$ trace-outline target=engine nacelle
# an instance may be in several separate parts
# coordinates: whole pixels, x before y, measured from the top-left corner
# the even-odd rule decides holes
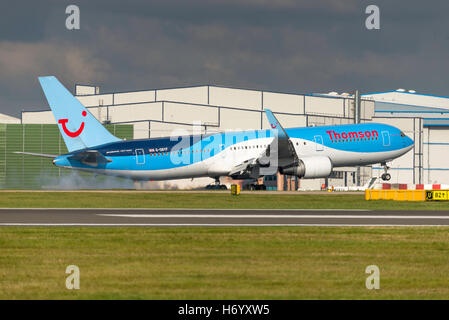
[[[323,178],[328,177],[331,173],[333,168],[332,163],[328,157],[322,156],[313,156],[309,157],[299,158],[299,165],[297,166],[282,169],[281,173],[289,175],[293,175],[297,176],[301,178],[307,178],[311,179],[316,178]]]

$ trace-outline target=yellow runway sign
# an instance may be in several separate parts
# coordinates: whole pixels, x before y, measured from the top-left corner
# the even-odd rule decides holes
[[[426,193],[426,201],[440,201],[449,200],[448,195],[448,193],[449,191],[445,190],[427,190]]]

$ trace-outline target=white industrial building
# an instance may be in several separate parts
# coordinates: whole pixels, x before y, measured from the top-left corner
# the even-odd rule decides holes
[[[192,134],[193,125],[200,126],[203,134],[229,130],[265,129],[269,126],[264,113],[264,108],[270,108],[285,127],[334,125],[354,123],[354,98],[348,94],[303,94],[283,93],[208,85],[177,88],[143,90],[127,92],[99,93],[99,87],[78,84],[74,90],[77,97],[102,123],[121,124],[132,124],[134,128],[134,138],[137,139],[176,135],[182,130]],[[392,179],[391,183],[423,184],[434,183],[449,183],[449,177],[449,137],[449,98],[423,95],[403,90],[362,95],[361,103],[360,122],[372,121],[391,124],[401,129],[415,141],[415,149],[390,163]],[[379,166],[359,168],[338,168],[331,178],[308,180],[278,176],[275,183],[278,190],[289,189],[320,189],[325,182],[330,186],[354,186],[358,183],[365,184],[374,176],[380,176],[383,169]],[[27,124],[56,123],[48,107],[42,107],[43,111],[23,112],[21,122]]]
[[[0,124],[17,124],[21,123],[20,119],[7,115],[3,114],[0,113]]]

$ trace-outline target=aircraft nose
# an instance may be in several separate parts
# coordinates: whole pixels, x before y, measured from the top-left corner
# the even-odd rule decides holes
[[[414,146],[414,141],[410,138],[407,136],[405,137],[406,141],[406,145],[411,148]]]

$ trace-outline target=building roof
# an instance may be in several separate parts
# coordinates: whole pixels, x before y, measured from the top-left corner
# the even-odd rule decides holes
[[[425,127],[432,126],[449,126],[449,98],[443,97],[404,91],[388,91],[390,92],[375,93],[364,95],[364,97],[372,98],[375,102],[375,117],[417,117],[423,119],[423,124]]]
[[[381,92],[377,93],[362,94],[362,97],[366,98],[371,99],[377,102],[386,102],[416,106],[438,108],[449,109],[449,97],[440,96],[420,93],[416,92],[412,90],[407,91],[403,89],[399,89],[394,91]]]

